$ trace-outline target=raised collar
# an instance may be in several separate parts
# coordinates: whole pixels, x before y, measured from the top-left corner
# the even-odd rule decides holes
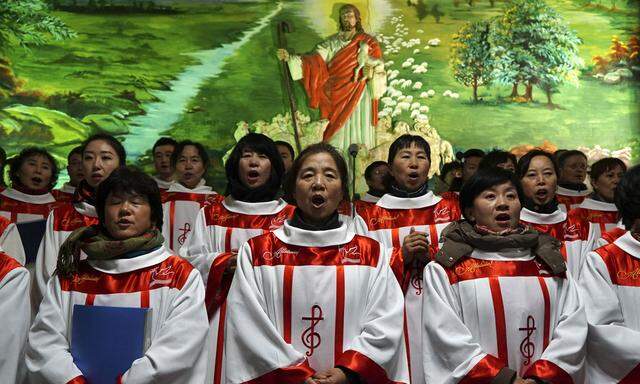
[[[502,250],[498,252],[493,252],[481,250],[476,248],[471,254],[472,259],[473,258],[485,260],[510,261],[527,261],[531,260],[535,258],[532,254],[530,249],[508,249]]]
[[[633,237],[630,231],[627,231],[626,233],[614,241],[614,244],[627,253],[636,258],[640,259],[640,242]]]
[[[205,185],[205,180],[201,179],[199,183],[192,189],[190,189],[184,186],[179,182],[175,182],[171,184],[167,192],[181,192],[185,193],[206,194],[212,194],[217,193],[211,189],[213,188]]]
[[[617,208],[616,208],[615,204],[595,200],[591,198],[587,198],[577,207],[591,210],[604,211],[613,212],[617,212]]]
[[[582,197],[587,196],[592,192],[588,190],[578,191],[559,186],[558,185],[556,194],[559,195],[563,196],[578,197]]]
[[[77,188],[68,183],[64,183],[62,187],[60,190],[61,192],[69,194],[74,194],[76,189]]]
[[[153,178],[156,183],[160,189],[164,189],[166,190],[170,188],[174,182],[175,181],[166,181],[156,176],[153,176]],[[202,180],[203,182],[205,181],[203,180]]]
[[[530,210],[526,208],[522,208],[520,216],[520,219],[525,222],[535,224],[555,224],[564,222],[567,218],[567,213],[559,209],[549,214],[538,213]]]
[[[435,205],[442,200],[442,198],[434,195],[432,191],[428,191],[425,195],[413,198],[402,198],[396,197],[390,194],[386,194],[381,197],[376,204],[376,205],[386,209],[415,209],[429,207]]]
[[[377,203],[381,198],[370,194],[367,192],[361,199],[362,201],[370,203]]]
[[[228,210],[232,212],[248,215],[271,215],[279,212],[288,204],[283,200],[281,199],[264,202],[246,202],[234,199],[230,194],[222,202],[223,206]]]
[[[88,263],[95,269],[101,272],[112,274],[119,274],[133,271],[159,264],[172,255],[162,245],[161,247],[146,254],[132,258],[103,260],[88,260]]]
[[[9,198],[23,202],[35,204],[45,204],[52,203],[56,201],[54,197],[51,193],[48,193],[40,195],[33,195],[24,193],[17,190],[9,187],[0,192],[3,195]]]
[[[94,206],[85,201],[81,201],[83,202],[73,203],[74,208],[76,211],[84,216],[93,217],[98,217],[97,212]]]
[[[322,247],[339,245],[347,243],[351,241],[355,235],[352,229],[347,222],[341,222],[341,226],[337,228],[323,231],[314,231],[304,230],[290,225],[287,219],[282,227],[274,231],[274,235],[279,239],[287,244],[308,247]]]

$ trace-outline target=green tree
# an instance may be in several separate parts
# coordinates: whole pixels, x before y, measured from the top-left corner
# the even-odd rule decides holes
[[[532,101],[534,84],[545,90],[550,105],[551,94],[556,91],[559,85],[568,80],[577,80],[577,70],[581,64],[578,54],[579,39],[558,14],[542,0],[511,0],[501,16],[496,17],[493,21],[489,40],[494,61],[494,69],[492,74],[496,82],[506,85],[512,85],[512,98],[518,99],[518,84],[524,84],[526,88],[523,101]]]
[[[450,63],[452,67],[455,80],[465,86],[473,88],[473,95],[474,101],[478,101],[478,86],[488,85],[491,81],[492,63],[491,48],[489,42],[490,23],[486,21],[466,23],[460,29],[453,37],[450,59]]]
[[[49,13],[49,8],[47,4],[41,0],[2,0],[0,3],[0,55],[6,55],[10,49],[18,46],[25,47],[32,45],[40,45],[45,43],[51,39],[58,40],[72,38],[75,34],[63,21]]]

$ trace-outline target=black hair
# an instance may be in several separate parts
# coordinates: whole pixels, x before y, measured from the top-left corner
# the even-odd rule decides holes
[[[395,157],[400,150],[410,147],[413,142],[419,148],[423,149],[426,153],[428,160],[431,161],[431,153],[429,144],[422,136],[416,135],[407,134],[403,134],[393,141],[389,149],[387,162],[390,166],[392,164]]]
[[[343,157],[337,149],[328,143],[320,142],[309,146],[303,150],[293,163],[291,170],[287,176],[284,184],[285,200],[291,204],[296,204],[293,195],[295,191],[296,181],[299,173],[305,160],[310,156],[321,153],[327,153],[332,157],[336,164],[337,168],[342,184],[343,200],[350,200],[348,185],[349,184],[348,171],[347,165]]]
[[[459,197],[461,211],[466,214],[467,210],[473,207],[474,201],[482,192],[490,188],[506,183],[510,183],[515,186],[521,205],[523,204],[524,195],[520,181],[514,173],[504,169],[496,167],[479,169],[462,187]]]
[[[282,179],[284,174],[284,164],[275,144],[273,140],[264,134],[254,133],[249,133],[238,141],[228,158],[225,164],[225,169],[227,180],[226,194],[240,200],[253,202],[258,201],[267,201],[275,199],[282,183]],[[252,189],[242,184],[239,177],[239,163],[245,150],[249,150],[268,157],[271,164],[271,173],[268,181],[263,187]]]
[[[496,167],[500,164],[510,161],[513,163],[514,167],[518,164],[518,160],[515,155],[509,152],[503,150],[497,149],[493,149],[484,156],[480,162],[478,168]]]
[[[445,163],[442,167],[442,168],[440,172],[440,178],[444,178],[448,173],[457,169],[462,169],[462,163],[458,161],[450,161],[452,162]]]
[[[0,164],[1,162],[3,166],[6,161],[7,157],[6,151],[1,147],[0,148]]]
[[[209,166],[209,156],[205,147],[201,143],[188,140],[184,140],[179,142],[178,142],[171,156],[171,165],[175,168],[178,161],[179,157],[187,146],[194,146],[197,150],[200,157],[203,163],[205,175],[207,171]]]
[[[378,167],[383,165],[388,167],[388,163],[384,161],[374,161],[365,168],[364,174],[365,180],[370,180],[373,174],[374,170]]]
[[[178,142],[172,138],[168,137],[160,137],[154,144],[152,148],[152,154],[155,153],[155,149],[160,146],[164,146],[169,145],[173,146],[174,150],[177,146]]]
[[[589,174],[591,181],[594,182],[603,174],[618,167],[622,168],[623,172],[627,172],[627,167],[625,163],[621,160],[617,158],[610,157],[604,158],[595,162],[591,167]]]
[[[121,167],[126,166],[126,151],[123,145],[118,139],[111,135],[104,133],[98,133],[91,136],[84,141],[81,146],[83,154],[85,152],[86,148],[91,142],[96,141],[103,141],[109,144],[116,153],[119,159],[119,166]]]
[[[460,161],[464,163],[464,162],[467,158],[474,157],[478,157],[482,158],[485,156],[485,152],[483,150],[475,148],[471,148],[464,152],[457,152],[456,154],[456,158]]]
[[[628,170],[617,185],[615,192],[615,204],[622,219],[623,224],[627,230],[631,230],[634,222],[636,219],[640,218],[640,165],[637,165]]]
[[[29,157],[36,156],[41,156],[47,158],[51,164],[51,177],[47,189],[50,190],[54,187],[57,181],[59,173],[59,169],[56,161],[52,155],[46,150],[40,147],[26,147],[19,154],[11,158],[9,164],[9,178],[14,186],[20,184],[19,176],[18,174],[23,164]]]
[[[539,149],[533,149],[528,152],[522,156],[516,165],[516,174],[520,180],[523,178],[528,170],[531,162],[535,157],[540,156],[545,157],[549,159],[553,166],[556,177],[559,177],[559,171],[557,163],[555,162],[552,154],[543,150]]]
[[[290,153],[292,161],[294,158],[295,160],[295,152],[293,146],[289,143],[285,141],[280,140],[274,141],[274,143],[277,146],[285,146]]]
[[[105,231],[105,216],[106,200],[110,193],[126,195],[137,195],[146,197],[150,207],[151,213],[151,220],[155,225],[157,229],[162,230],[163,222],[163,211],[159,188],[156,182],[150,176],[138,169],[131,167],[120,167],[112,172],[104,181],[99,184],[96,194],[96,209],[98,216],[100,225]]]
[[[581,151],[577,150],[563,150],[561,153],[556,155],[556,161],[558,165],[559,168],[562,169],[566,161],[570,158],[576,156],[580,156],[584,158],[584,159],[588,161],[586,154]]]
[[[82,158],[83,151],[83,147],[81,146],[76,146],[68,153],[67,158],[67,163],[69,163],[73,155],[80,155]]]

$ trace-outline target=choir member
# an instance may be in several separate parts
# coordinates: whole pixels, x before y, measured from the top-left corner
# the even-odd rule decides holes
[[[357,212],[360,208],[359,205],[375,204],[386,192],[386,186],[388,182],[389,174],[389,167],[387,163],[383,161],[374,161],[366,167],[364,173],[365,181],[368,187],[368,190],[363,197],[359,200],[354,201],[354,206]]]
[[[447,193],[451,195],[458,193],[462,185],[462,175],[463,165],[458,161],[453,161],[443,165],[439,176],[435,180],[434,193],[441,196]]]
[[[165,191],[169,189],[174,180],[174,168],[171,161],[172,155],[178,143],[174,139],[167,137],[162,137],[155,142],[152,151],[153,158],[154,162],[155,174],[153,178],[158,185],[161,191]]]
[[[460,212],[456,198],[450,197],[440,197],[435,195],[428,188],[428,173],[430,165],[430,147],[426,140],[420,136],[405,134],[396,139],[390,147],[388,157],[392,179],[388,192],[376,204],[364,208],[355,218],[357,232],[380,241],[385,247],[394,248],[392,263],[394,270],[401,281],[405,294],[406,319],[405,326],[405,335],[410,363],[412,382],[423,383],[421,335],[422,296],[424,292],[422,281],[422,269],[437,251],[440,233],[449,223],[460,218]]]
[[[456,157],[463,163],[463,172],[462,174],[463,182],[466,182],[477,170],[480,163],[482,159],[485,155],[485,152],[479,149],[473,148],[463,152],[458,152]]]
[[[515,155],[509,152],[497,149],[494,149],[485,155],[480,162],[478,166],[480,169],[485,168],[492,167],[496,167],[506,169],[512,172],[516,172],[516,165],[518,161]]]
[[[277,198],[284,174],[284,166],[277,148],[273,141],[263,134],[250,133],[239,140],[226,162],[227,194],[223,201],[205,206],[199,212],[192,231],[180,251],[180,255],[190,262],[201,273],[206,289],[206,302],[210,323],[210,329],[208,339],[211,344],[208,348],[211,352],[207,383],[225,383],[223,366],[224,325],[227,308],[225,300],[236,265],[236,255],[241,245],[252,237],[277,229],[292,215],[294,208],[281,199]]]
[[[9,176],[11,183],[11,187],[4,189],[0,194],[0,215],[6,217],[13,223],[31,222],[46,219],[49,213],[54,206],[56,201],[51,191],[57,180],[58,174],[58,167],[52,155],[44,149],[36,147],[29,147],[24,149],[16,156],[11,159],[10,163]]]
[[[460,194],[460,203],[466,219],[451,224],[443,233],[443,243],[435,261],[427,265],[424,274],[423,337],[425,378],[428,383],[581,383],[585,356],[584,345],[587,334],[585,314],[575,282],[567,272],[560,250],[560,241],[519,224],[522,194],[519,181],[512,172],[494,168],[480,170],[464,185]]]
[[[82,157],[82,146],[77,146],[70,151],[67,157],[67,165],[66,169],[69,177],[69,181],[63,184],[62,188],[50,191],[58,202],[72,202],[75,191],[79,184],[84,179]]]
[[[557,199],[562,209],[568,212],[579,205],[590,193],[585,183],[585,179],[587,175],[588,164],[586,155],[582,152],[578,150],[566,150],[557,155],[556,161],[558,165],[559,171]]]
[[[205,185],[204,175],[206,174],[209,164],[209,158],[206,150],[202,144],[188,140],[179,142],[171,158],[172,165],[175,170],[176,181],[172,183],[163,198],[163,207],[165,219],[163,229],[163,235],[165,239],[167,248],[176,253],[184,243],[193,226],[198,212],[205,204],[222,198],[209,186]]]
[[[77,367],[71,352],[70,340],[74,305],[149,308],[145,336],[150,341],[143,353],[114,383],[204,383],[207,353],[204,347],[207,327],[203,285],[199,273],[186,261],[168,251],[164,246],[161,231],[163,216],[159,187],[151,177],[139,171],[123,167],[112,173],[98,188],[95,202],[99,220],[97,224],[77,229],[66,239],[61,248],[55,275],[51,278],[39,311],[30,330],[26,358],[30,379],[34,382],[69,383],[87,383],[82,371]],[[81,260],[80,252],[86,253],[86,259]]]
[[[29,295],[30,279],[29,272],[16,260],[0,248],[0,298],[0,317],[4,329],[0,333],[0,375],[3,383],[12,384],[22,384],[25,377],[24,356],[24,348],[26,343],[29,325],[31,321],[31,311]]]
[[[49,214],[43,239],[39,247],[38,254],[36,258],[35,289],[32,294],[33,304],[37,307],[46,289],[47,283],[54,271],[58,257],[60,246],[73,230],[89,225],[96,224],[98,216],[95,209],[95,191],[99,184],[103,181],[116,169],[126,164],[126,152],[121,143],[111,135],[100,133],[89,137],[82,145],[82,159],[84,179],[80,183],[75,192],[73,202],[59,205]]]
[[[277,230],[251,239],[240,247],[238,264],[228,297],[225,345],[225,362],[227,383],[286,383],[299,384],[360,383],[409,383],[402,336],[403,312],[402,293],[389,265],[389,250],[375,240],[355,234],[347,224],[339,220],[338,205],[348,196],[346,163],[336,150],[324,142],[306,148],[295,161],[285,188],[287,195],[296,202],[297,208],[292,218]]]
[[[640,383],[640,294],[640,167],[636,166],[624,175],[617,188],[615,202],[621,216],[626,231],[607,245],[587,254],[580,280],[587,319],[589,324],[589,337],[587,345],[587,383]]]
[[[280,140],[274,142],[275,143],[284,165],[284,169],[285,175],[290,171],[292,165],[295,158],[295,154],[294,149],[288,142]]]

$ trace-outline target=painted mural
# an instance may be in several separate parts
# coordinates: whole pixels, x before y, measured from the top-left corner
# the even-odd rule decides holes
[[[46,146],[63,164],[67,152],[93,132],[106,131],[123,137],[131,162],[147,168],[151,145],[160,136],[197,140],[208,146],[214,162],[209,179],[218,188],[224,187],[222,161],[234,142],[248,131],[259,131],[294,144],[297,138],[302,146],[325,138],[333,123],[310,96],[308,87],[301,81],[285,81],[296,70],[279,59],[278,48],[284,48],[294,57],[314,52],[340,29],[340,7],[346,3],[326,0],[279,1],[131,0],[7,0],[0,2],[0,145],[11,155],[27,145]],[[350,2],[360,11],[362,31],[374,39],[377,55],[369,54],[381,85],[376,88],[373,74],[363,87],[374,102],[361,108],[377,108],[377,115],[371,121],[371,133],[338,133],[341,149],[346,153],[349,142],[359,144],[358,168],[373,160],[384,159],[390,141],[404,132],[420,133],[429,139],[434,151],[432,173],[460,149],[501,147],[518,152],[537,145],[547,148],[583,148],[593,160],[610,154],[635,163],[640,156],[640,76],[638,0],[355,0]],[[290,116],[295,103],[295,129]]]

